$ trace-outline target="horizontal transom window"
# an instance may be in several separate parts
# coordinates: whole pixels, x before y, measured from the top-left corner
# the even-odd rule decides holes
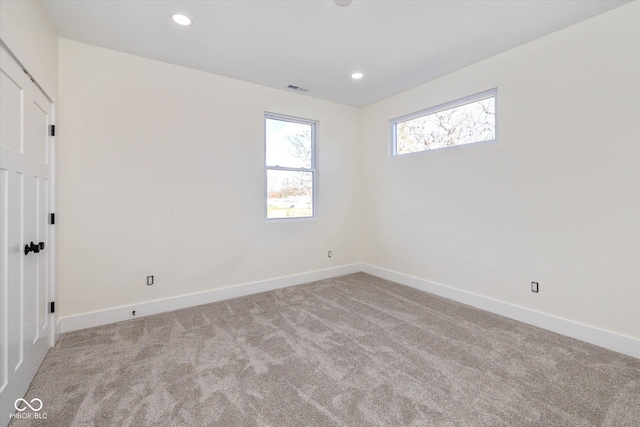
[[[496,141],[496,110],[497,88],[423,110],[391,120],[391,139],[393,155],[401,155],[449,147],[479,142]]]

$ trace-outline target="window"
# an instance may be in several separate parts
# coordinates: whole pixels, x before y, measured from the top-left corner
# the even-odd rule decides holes
[[[316,194],[316,160],[315,155],[317,122],[267,113],[265,117],[265,143],[266,215],[267,219],[278,219],[309,218],[315,216]]]
[[[496,108],[497,88],[488,91],[397,118],[391,121],[391,133],[394,156],[479,142],[496,141]]]

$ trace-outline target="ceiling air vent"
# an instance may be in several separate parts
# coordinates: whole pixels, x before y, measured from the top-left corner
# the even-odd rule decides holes
[[[295,85],[291,85],[291,84],[286,87],[289,89],[290,89],[302,92],[308,92],[308,89],[304,88]]]

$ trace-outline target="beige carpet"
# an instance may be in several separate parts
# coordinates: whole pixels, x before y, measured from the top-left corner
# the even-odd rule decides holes
[[[635,359],[361,273],[67,334],[47,356],[29,390],[27,399],[41,398],[48,419],[39,422],[13,421],[12,426],[31,425],[70,426],[525,426],[640,426],[640,360]]]

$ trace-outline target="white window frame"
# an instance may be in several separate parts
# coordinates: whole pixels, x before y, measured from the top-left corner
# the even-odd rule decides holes
[[[264,157],[263,161],[264,167],[264,217],[267,222],[298,221],[313,220],[317,218],[318,200],[318,180],[317,157],[317,147],[318,121],[291,116],[275,113],[265,112],[263,121],[264,149]],[[268,218],[268,182],[267,178],[269,170],[312,172],[312,192],[313,198],[312,202],[313,212],[313,216],[301,217]],[[267,129],[266,125],[267,119],[303,124],[311,126],[311,168],[296,168],[267,165]]]
[[[438,150],[482,143],[496,142],[498,138],[498,88],[494,88],[462,98],[451,101],[412,113],[397,117],[389,121],[390,142],[390,157],[402,157],[415,154],[420,154],[435,150],[426,150],[409,153],[397,154],[397,124],[402,122],[429,115],[460,106],[493,97],[494,98],[495,118],[495,126],[494,139],[475,142],[434,149]]]

